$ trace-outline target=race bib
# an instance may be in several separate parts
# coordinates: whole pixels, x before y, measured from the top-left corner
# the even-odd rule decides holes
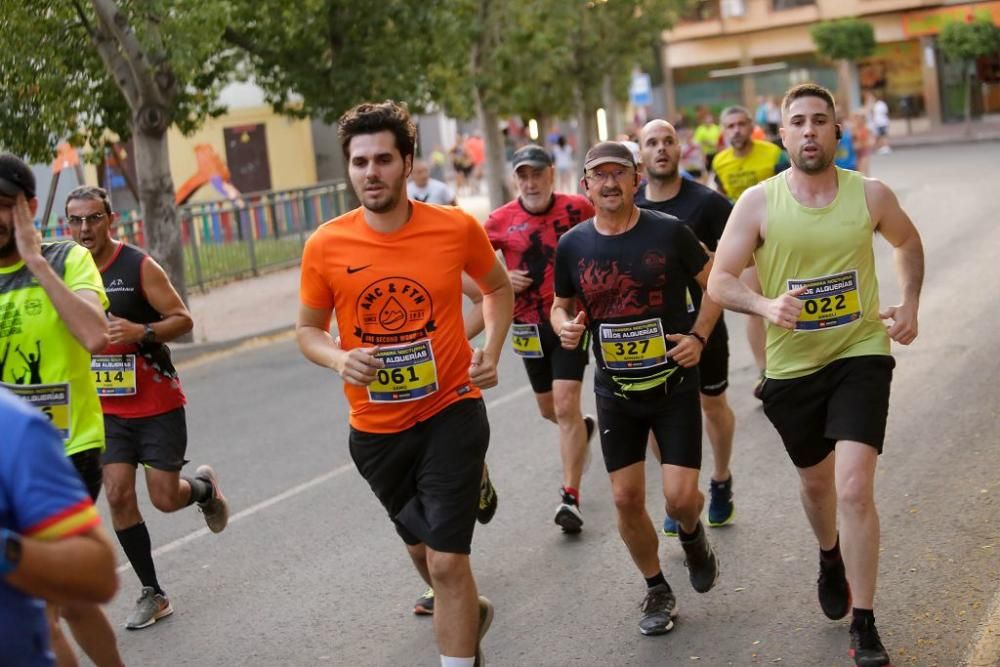
[[[385,364],[384,368],[378,370],[375,381],[368,386],[369,400],[373,402],[399,402],[420,399],[436,392],[438,388],[435,362],[430,341],[425,339],[407,344],[382,348],[374,355]]]
[[[47,416],[52,426],[57,430],[64,441],[69,440],[71,433],[70,384],[24,385],[1,384],[16,395],[30,403]]]
[[[98,395],[103,397],[110,396],[128,396],[137,394],[136,375],[136,359],[134,354],[126,355],[92,355],[91,370],[95,377]]]
[[[605,367],[609,370],[619,370],[653,368],[667,363],[666,346],[661,322],[659,317],[638,322],[614,324],[601,324],[599,331],[601,349]]]
[[[798,297],[804,302],[803,309],[796,324],[796,330],[820,330],[845,325],[860,319],[862,312],[857,271],[850,271],[812,279],[788,279],[788,290],[806,286],[806,291]]]
[[[544,355],[541,344],[538,325],[536,324],[521,324],[513,323],[511,331],[511,340],[514,351],[518,356],[525,358],[542,358]]]

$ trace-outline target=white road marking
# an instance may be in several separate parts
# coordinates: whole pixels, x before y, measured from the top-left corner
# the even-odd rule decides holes
[[[232,515],[229,520],[230,525],[279,503],[296,496],[314,487],[337,477],[346,472],[355,469],[354,463],[345,464],[305,482],[291,488]],[[178,549],[211,533],[209,529],[205,527],[195,531],[157,548],[152,551],[152,557],[158,557]],[[487,410],[491,410],[514,400],[531,391],[531,385],[526,385],[486,403]],[[131,564],[127,562],[116,568],[119,575],[133,568]]]
[[[1000,591],[998,591],[992,601],[986,618],[979,632],[976,640],[972,645],[963,662],[964,667],[994,667],[1000,663]]]

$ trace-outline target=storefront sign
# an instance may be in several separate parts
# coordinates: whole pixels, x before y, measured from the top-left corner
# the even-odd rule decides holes
[[[903,15],[903,23],[904,33],[909,37],[914,37],[938,34],[946,23],[954,21],[970,22],[978,19],[985,18],[1000,26],[1000,1],[951,6],[932,10],[911,12]]]

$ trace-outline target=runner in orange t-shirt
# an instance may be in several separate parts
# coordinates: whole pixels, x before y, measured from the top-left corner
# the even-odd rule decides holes
[[[356,466],[388,512],[419,573],[435,592],[435,631],[443,662],[472,659],[482,664],[480,642],[493,619],[492,603],[478,596],[469,561],[489,429],[480,389],[497,385],[497,362],[512,318],[513,291],[505,269],[494,254],[485,232],[473,218],[456,208],[424,204],[406,199],[406,180],[412,167],[415,128],[406,109],[392,102],[360,104],[340,118],[339,133],[352,184],[363,206],[321,226],[306,244],[303,257],[297,337],[301,351],[311,361],[340,373],[351,408],[349,447]],[[462,272],[474,279],[483,293],[484,347],[473,351],[466,340],[462,311]],[[328,334],[332,315],[336,316],[340,345]]]

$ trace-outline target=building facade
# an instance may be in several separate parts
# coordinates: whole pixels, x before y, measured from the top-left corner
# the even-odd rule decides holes
[[[936,45],[936,36],[948,21],[985,17],[1000,25],[1000,0],[956,3],[926,0],[700,0],[665,36],[661,54],[667,79],[664,83],[665,105],[669,115],[693,118],[699,108],[715,110],[730,104],[743,104],[753,109],[762,97],[781,95],[790,85],[811,80],[835,90],[842,105],[857,108],[861,102],[857,90],[885,98],[894,117],[923,117],[931,126],[963,117],[964,87],[961,68],[942,57]],[[829,62],[817,54],[809,30],[816,22],[854,16],[872,24],[878,47],[873,55],[852,65]],[[1000,113],[1000,55],[977,63],[977,72],[982,90],[974,102],[974,113]]]

